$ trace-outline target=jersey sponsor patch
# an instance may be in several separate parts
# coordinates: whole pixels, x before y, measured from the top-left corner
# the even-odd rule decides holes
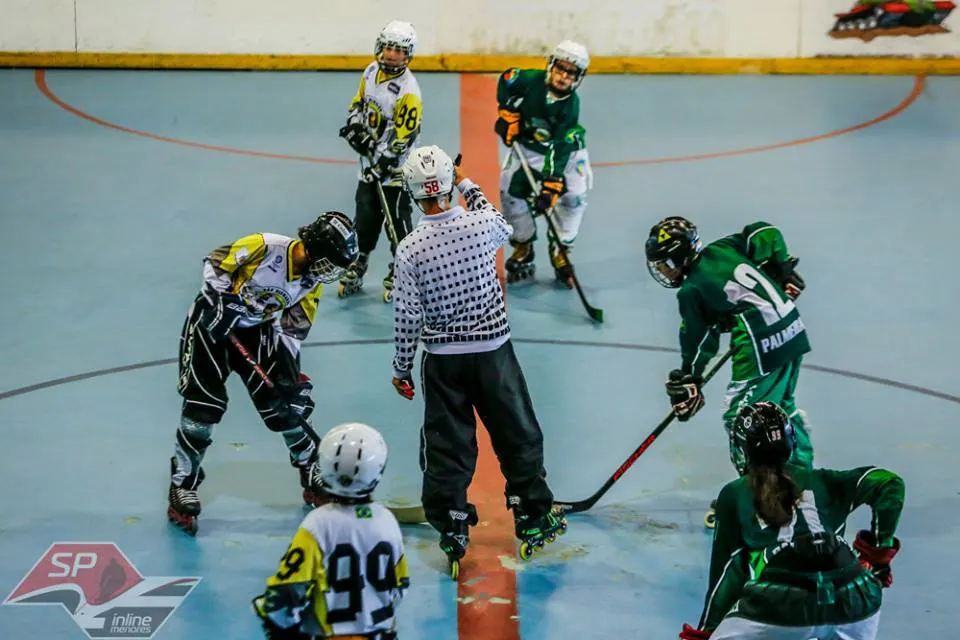
[[[519,76],[519,69],[515,68],[511,68],[504,73],[503,77],[503,81],[508,85],[512,84]]]
[[[399,84],[393,81],[390,81],[387,86],[387,90],[396,95],[400,95],[401,88]]]

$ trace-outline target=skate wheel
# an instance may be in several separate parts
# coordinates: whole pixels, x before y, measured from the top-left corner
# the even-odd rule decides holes
[[[521,542],[519,550],[519,555],[522,560],[527,561],[532,557],[536,550],[527,542]]]
[[[708,528],[713,529],[715,526],[715,512],[711,510],[705,514],[704,519],[704,525]]]
[[[450,575],[453,580],[457,580],[459,576],[460,570],[460,560],[451,560],[449,570],[450,568]]]
[[[384,303],[390,303],[392,300],[392,290],[385,290],[383,293],[383,299]]]
[[[345,285],[341,284],[340,284],[338,288],[338,298],[343,298],[347,296],[349,294],[347,294]]]

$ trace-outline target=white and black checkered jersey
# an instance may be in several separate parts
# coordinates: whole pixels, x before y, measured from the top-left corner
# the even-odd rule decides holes
[[[498,249],[509,240],[513,230],[497,209],[488,201],[479,187],[467,178],[457,185],[467,204],[466,209],[458,205],[440,214],[422,216],[417,225],[399,244],[395,257],[393,298],[395,355],[393,366],[397,376],[411,372],[418,342],[422,340],[425,351],[436,354],[475,353],[496,350],[511,337],[502,289],[497,275],[496,256]]]

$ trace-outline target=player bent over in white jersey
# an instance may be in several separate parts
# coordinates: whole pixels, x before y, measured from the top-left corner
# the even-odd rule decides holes
[[[372,494],[380,480],[387,461],[387,446],[378,430],[364,424],[350,423],[335,427],[324,435],[319,446],[318,465],[331,502],[310,512],[301,523],[279,565],[278,571],[267,579],[265,592],[253,600],[254,611],[262,621],[266,637],[271,640],[306,640],[312,638],[395,640],[396,609],[410,583],[401,534],[397,520],[387,508],[374,502]]]
[[[362,74],[357,92],[350,104],[346,124],[338,133],[360,157],[359,181],[355,193],[355,216],[360,254],[355,264],[344,274],[338,294],[341,298],[360,292],[368,265],[369,256],[375,249],[385,223],[395,231],[395,237],[389,237],[391,256],[396,252],[396,245],[412,229],[410,196],[403,190],[400,169],[419,138],[422,116],[422,100],[420,87],[410,67],[417,41],[417,33],[410,22],[392,21],[380,31],[375,46],[375,60],[368,65]],[[389,271],[383,281],[383,301],[391,302],[394,272],[392,262]],[[378,184],[384,196],[389,212],[383,211]]]
[[[355,260],[358,252],[356,236],[349,218],[338,212],[328,212],[298,230],[299,239],[271,233],[255,233],[213,250],[203,261],[203,289],[193,302],[183,326],[180,340],[178,393],[183,397],[180,423],[171,460],[168,518],[191,534],[195,534],[201,506],[197,491],[205,476],[201,463],[212,440],[213,426],[221,421],[228,404],[226,380],[233,371],[241,378],[266,428],[283,435],[293,467],[298,468],[305,502],[315,505],[323,502],[322,489],[314,469],[316,443],[302,427],[315,406],[309,395],[313,385],[300,368],[300,345],[310,331],[324,283],[336,282],[345,268]],[[271,380],[273,387],[264,383],[244,354],[230,342],[234,337]]]

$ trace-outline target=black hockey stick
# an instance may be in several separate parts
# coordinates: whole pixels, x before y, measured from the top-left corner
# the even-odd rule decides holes
[[[574,285],[586,312],[591,319],[599,323],[603,323],[603,310],[593,306],[587,301],[575,269],[572,276]],[[533,191],[537,192],[537,182],[525,157],[515,142],[510,145],[511,150],[518,158]],[[566,260],[572,267],[567,250],[561,241],[558,233],[552,219],[553,207],[544,214],[553,237],[556,241],[558,249]]]
[[[385,505],[394,515],[401,524],[417,524],[426,522],[425,514],[422,506],[413,506],[405,507]],[[249,352],[234,334],[230,334],[229,339],[235,348],[254,370],[268,388],[275,389],[275,385],[267,374],[253,358]],[[321,440],[307,420],[300,416],[299,425],[318,446]]]
[[[576,513],[588,510],[616,483],[665,430],[669,426],[676,416],[675,412],[671,411],[654,430],[614,473],[597,492],[583,500],[571,502],[555,501],[556,505],[561,507],[565,513]],[[701,386],[705,385],[727,361],[732,356],[733,350],[729,349],[721,358],[707,373],[704,378]]]

